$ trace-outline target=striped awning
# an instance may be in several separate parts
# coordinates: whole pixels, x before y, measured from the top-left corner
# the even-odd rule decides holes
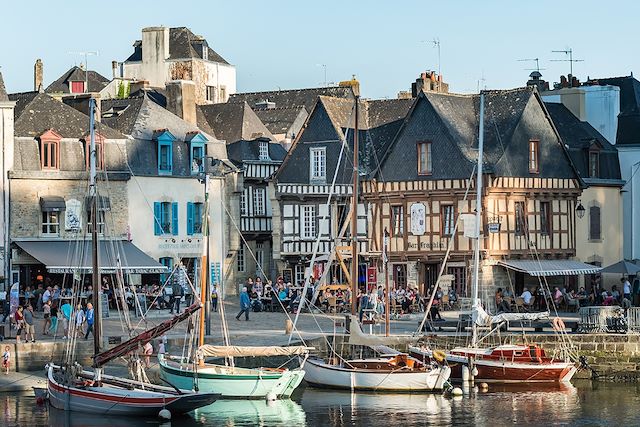
[[[504,260],[498,262],[498,264],[515,271],[526,273],[532,276],[564,276],[588,274],[595,274],[603,268],[577,261],[571,260]]]

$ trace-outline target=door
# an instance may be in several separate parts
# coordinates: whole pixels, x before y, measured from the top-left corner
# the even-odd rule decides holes
[[[447,267],[447,274],[455,276],[452,285],[457,295],[463,297],[469,297],[466,284],[466,267]]]
[[[428,263],[424,264],[423,273],[423,279],[422,283],[424,286],[421,285],[419,289],[422,295],[425,295],[432,286],[436,284],[438,278],[440,266],[439,263]]]
[[[406,288],[407,282],[407,268],[406,264],[394,264],[392,268],[393,268],[393,284],[395,289],[402,288]]]

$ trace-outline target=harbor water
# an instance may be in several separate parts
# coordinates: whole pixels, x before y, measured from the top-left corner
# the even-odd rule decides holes
[[[0,394],[0,425],[25,427],[38,426],[111,426],[161,426],[165,427],[214,426],[394,426],[433,425],[442,426],[457,425],[494,426],[519,425],[640,426],[640,384],[597,383],[577,380],[574,385],[550,386],[492,386],[485,392],[470,390],[462,397],[452,398],[438,395],[353,393],[304,388],[295,394],[293,399],[271,402],[244,400],[238,401],[222,400],[190,414],[164,423],[156,419],[128,419],[68,413],[37,404],[32,394]]]

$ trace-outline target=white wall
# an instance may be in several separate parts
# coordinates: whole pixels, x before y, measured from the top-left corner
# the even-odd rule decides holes
[[[9,260],[10,250],[8,244],[8,229],[9,223],[8,219],[9,205],[8,171],[12,170],[13,166],[14,140],[14,110],[15,102],[10,101],[0,102],[0,143],[2,148],[0,151],[0,164],[2,176],[0,180],[0,193],[2,197],[0,204],[0,274],[9,280],[10,276],[9,265]]]
[[[628,182],[623,188],[622,199],[623,197],[623,253],[625,258],[630,259],[635,259],[640,258],[640,147],[629,147],[622,145],[618,145],[619,157],[622,179]]]

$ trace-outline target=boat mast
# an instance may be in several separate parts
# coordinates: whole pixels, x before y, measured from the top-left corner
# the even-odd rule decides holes
[[[201,281],[200,285],[201,291],[200,296],[201,304],[206,305],[209,297],[208,293],[210,276],[209,269],[209,185],[209,175],[205,169],[204,183],[205,191],[204,215],[203,228],[204,226],[203,235],[204,245],[201,260]],[[199,337],[198,346],[204,346],[206,313],[202,309],[200,313],[199,332]]]
[[[389,287],[388,266],[388,254],[389,232],[385,227],[384,231],[383,250],[384,276],[385,278],[385,299],[384,303],[385,311],[385,336],[390,336],[390,291]]]
[[[94,355],[98,355],[101,351],[101,344],[100,297],[100,277],[98,259],[98,232],[97,227],[98,223],[97,219],[98,211],[98,197],[96,183],[96,157],[95,134],[95,99],[91,97],[89,101],[90,107],[89,113],[90,117],[90,187],[91,215],[92,271],[93,294],[94,312],[94,328],[93,332],[94,340]]]
[[[359,92],[355,96],[355,120],[353,142],[353,170],[351,218],[352,261],[351,270],[352,294],[351,299],[351,311],[352,315],[356,315],[357,305],[356,298],[358,287],[358,252],[357,229],[357,212],[359,193],[358,159],[359,149],[358,143],[359,111]]]
[[[480,97],[479,139],[478,142],[478,157],[476,187],[476,207],[475,230],[476,243],[474,257],[474,266],[473,271],[474,275],[472,289],[472,310],[475,310],[479,304],[478,293],[479,295],[479,277],[480,255],[480,245],[481,241],[480,237],[481,221],[482,199],[482,184],[483,162],[484,125],[484,93],[481,92]],[[476,323],[472,318],[472,347],[477,346],[477,327]]]

